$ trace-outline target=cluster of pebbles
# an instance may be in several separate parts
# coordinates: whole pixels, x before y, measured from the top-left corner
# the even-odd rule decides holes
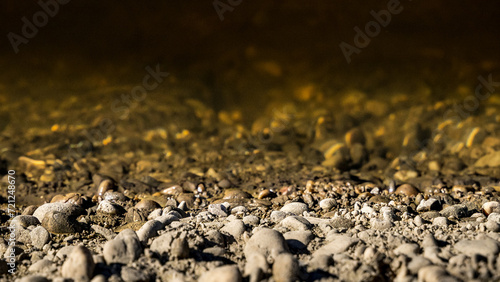
[[[339,99],[328,99],[309,86],[297,92],[295,103],[276,104],[246,125],[240,110],[216,112],[196,99],[163,103],[151,98],[130,109],[129,119],[105,118],[106,107],[99,105],[91,111],[82,111],[77,124],[54,119],[49,126],[34,127],[23,136],[12,126],[7,126],[1,139],[0,170],[15,169],[17,173],[16,199],[19,215],[11,219],[4,210],[0,211],[3,238],[8,239],[10,225],[15,227],[16,247],[9,246],[5,240],[0,240],[0,273],[5,280],[13,280],[5,259],[15,251],[18,281],[155,281],[385,281],[483,281],[500,279],[500,110],[500,101],[492,96],[487,104],[470,113],[456,113],[454,100],[417,104],[406,95],[393,95],[388,99],[372,99],[359,91],[348,92]],[[77,103],[72,100],[61,102],[61,113],[78,110]]]

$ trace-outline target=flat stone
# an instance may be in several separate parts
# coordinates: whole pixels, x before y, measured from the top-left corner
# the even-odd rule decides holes
[[[312,226],[310,222],[304,218],[300,216],[288,216],[279,223],[279,227],[280,226],[284,227],[290,230],[301,230],[303,231],[308,230],[312,228]]]
[[[298,202],[294,202],[286,204],[280,209],[283,212],[300,216],[305,212],[308,211],[308,207],[307,204]]]
[[[330,243],[327,244],[323,246],[314,252],[313,256],[339,254],[346,251],[352,246],[358,242],[359,242],[359,239],[353,238],[347,235],[334,235]]]

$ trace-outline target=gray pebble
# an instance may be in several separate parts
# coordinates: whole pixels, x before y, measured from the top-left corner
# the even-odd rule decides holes
[[[44,245],[50,242],[51,237],[50,234],[45,228],[41,226],[38,226],[35,228],[30,232],[31,242],[33,246],[39,249],[42,249]]]
[[[202,274],[198,280],[200,282],[221,282],[223,281],[240,282],[242,279],[240,271],[237,265],[224,265],[226,266],[221,266],[206,272]]]
[[[279,226],[284,227],[290,230],[301,230],[303,231],[311,229],[312,227],[311,223],[303,217],[301,216],[288,216],[279,223]]]
[[[288,247],[284,238],[282,234],[277,231],[271,229],[265,228],[261,228],[249,239],[244,249],[245,256],[248,257],[253,253],[259,253],[266,257],[270,256],[274,258],[281,253],[288,252]]]
[[[291,231],[287,232],[283,235],[286,241],[286,242],[290,248],[299,250],[306,249],[308,245],[314,238],[315,237],[311,231],[307,230],[308,231]]]
[[[166,226],[159,221],[155,220],[150,220],[144,224],[137,232],[137,235],[140,241],[144,244],[146,244],[149,239],[158,235],[158,231],[164,228]]]
[[[307,204],[299,202],[294,202],[286,204],[280,209],[283,212],[296,215],[300,217],[303,213],[308,211],[308,207]]]
[[[248,212],[248,209],[244,206],[238,206],[231,209],[231,214],[235,214],[242,213],[244,214]]]
[[[279,223],[281,221],[286,217],[286,213],[281,211],[272,211],[270,217],[271,221],[275,223]]]
[[[259,225],[260,223],[260,218],[254,215],[249,215],[244,217],[243,216],[243,221],[246,225],[255,226],[255,227]]]
[[[227,207],[222,204],[210,204],[208,208],[208,212],[216,216],[223,217],[227,217],[228,215]]]
[[[107,200],[102,200],[99,204],[97,208],[97,212],[100,213],[108,215],[119,215],[123,213],[123,208],[117,204],[111,202]]]
[[[485,226],[488,231],[495,232],[499,232],[500,230],[500,224],[494,221],[492,221],[488,220],[485,224]]]
[[[433,219],[432,224],[438,226],[448,226],[449,224],[448,218],[440,216],[442,217],[437,217]]]
[[[42,224],[45,229],[51,233],[58,234],[62,234],[75,233],[80,232],[82,228],[80,224],[77,222],[75,217],[67,213],[55,211],[51,211],[45,214]]]
[[[55,256],[60,259],[66,259],[72,252],[74,248],[74,246],[66,246],[58,250]]]
[[[181,236],[180,238],[177,238],[173,240],[171,247],[170,255],[171,259],[185,259],[189,257],[189,246],[185,236]]]
[[[30,215],[21,215],[14,217],[11,221],[11,225],[15,225],[17,227],[21,227],[26,228],[33,225],[40,225],[41,223],[37,217]]]
[[[105,243],[103,250],[103,255],[105,259],[108,264],[114,263],[118,263],[127,264],[135,260],[139,257],[142,252],[142,247],[140,241],[138,237],[134,231],[130,229],[127,229],[122,231],[112,240]]]
[[[332,209],[336,205],[336,201],[334,199],[330,198],[328,198],[321,200],[319,203],[320,208],[326,211],[328,211]]]
[[[61,273],[63,277],[72,279],[76,281],[88,281],[92,278],[95,266],[91,252],[85,247],[80,245],[74,247],[71,253],[63,264],[61,269]]]
[[[207,240],[208,240],[220,246],[224,246],[225,244],[225,240],[223,235],[217,230],[211,230],[209,231],[208,231],[206,236]]]
[[[276,257],[272,269],[274,281],[279,282],[292,282],[298,280],[299,276],[299,265],[296,258],[292,254],[286,253],[282,253]]]
[[[460,204],[456,204],[458,205],[449,206],[444,209],[441,211],[440,212],[441,215],[448,218],[450,217],[461,218],[466,217],[468,214],[468,209],[466,205]]]
[[[156,219],[157,218],[161,216],[162,214],[162,209],[156,209],[154,210],[149,214],[147,218],[150,220]]]
[[[422,212],[441,209],[441,205],[438,200],[434,198],[431,198],[427,200],[422,200],[418,206],[417,207],[417,212]]]
[[[418,216],[415,216],[414,221],[415,225],[418,227],[424,224],[424,221],[420,215],[416,215]]]
[[[39,272],[50,271],[53,269],[55,269],[55,266],[52,261],[51,261],[47,259],[42,259],[33,263],[29,268],[29,272]]]
[[[152,243],[151,242],[150,250],[157,253],[162,256],[163,255],[169,254],[170,248],[171,250],[171,245],[174,239],[171,233],[166,233],[154,239]]]
[[[52,211],[61,212],[72,215],[77,215],[82,211],[79,207],[75,205],[70,203],[65,203],[58,202],[54,203],[48,203],[44,204],[36,209],[36,210],[33,214],[37,219],[38,217],[39,222],[43,222],[45,215]]]
[[[230,235],[235,239],[239,239],[244,232],[245,230],[245,226],[242,220],[236,219],[235,219],[225,224],[225,226],[220,230]]]
[[[338,254],[344,252],[354,245],[358,242],[359,242],[359,239],[353,238],[347,235],[334,235],[329,238],[331,241],[317,250],[313,253],[313,256]]]

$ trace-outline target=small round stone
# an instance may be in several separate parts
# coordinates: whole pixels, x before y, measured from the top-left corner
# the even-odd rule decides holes
[[[395,193],[398,194],[409,196],[416,196],[419,192],[413,185],[409,184],[402,184],[396,189]]]

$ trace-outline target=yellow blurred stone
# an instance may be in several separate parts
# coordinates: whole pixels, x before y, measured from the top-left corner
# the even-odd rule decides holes
[[[51,127],[51,131],[54,132],[58,131],[60,128],[61,127],[57,124],[55,124]]]
[[[103,145],[107,145],[112,142],[113,139],[112,136],[107,136],[102,142]]]

